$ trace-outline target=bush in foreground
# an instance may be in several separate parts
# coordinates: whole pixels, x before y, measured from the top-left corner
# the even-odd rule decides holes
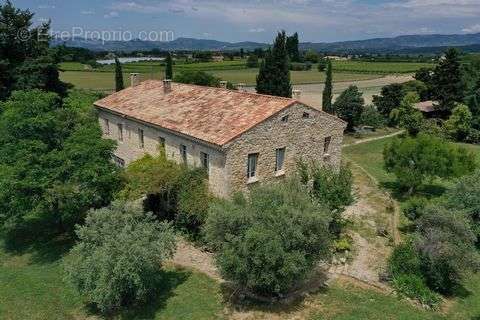
[[[87,215],[85,226],[78,226],[76,231],[79,241],[72,249],[65,263],[66,278],[85,298],[88,303],[92,303],[102,312],[107,312],[128,304],[143,302],[153,293],[161,272],[162,262],[173,255],[175,248],[175,241],[174,234],[169,224],[157,222],[152,215],[143,213],[141,205],[122,202],[115,202],[109,207],[92,211]]]
[[[318,204],[312,201],[306,190],[297,182],[290,181],[284,184],[260,186],[252,191],[248,200],[239,194],[230,201],[223,200],[216,203],[211,207],[205,229],[207,240],[216,251],[216,262],[224,278],[231,281],[243,289],[264,296],[278,296],[286,293],[306,278],[320,260],[327,259],[330,253],[331,241],[328,228],[330,220],[328,212]]]

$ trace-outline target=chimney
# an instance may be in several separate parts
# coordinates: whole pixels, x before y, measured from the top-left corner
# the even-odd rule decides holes
[[[226,81],[220,81],[220,87],[224,89],[227,89],[228,82]]]
[[[169,79],[165,79],[164,81],[163,79],[163,83],[164,93],[166,94],[170,92],[171,92],[172,88],[171,83],[172,81]]]
[[[296,100],[300,100],[302,91],[297,89],[295,90],[293,90],[292,93],[292,98]]]
[[[137,86],[140,82],[140,74],[138,73],[131,73],[130,75],[131,85],[132,87]]]
[[[246,84],[244,83],[238,83],[237,86],[238,91],[243,92],[247,91],[245,89]]]

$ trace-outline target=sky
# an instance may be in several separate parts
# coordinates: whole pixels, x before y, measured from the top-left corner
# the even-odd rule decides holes
[[[480,32],[480,0],[262,0],[87,0],[78,1],[68,0],[12,0],[15,6],[27,8],[36,13],[35,20],[39,23],[48,19],[52,19],[52,29],[56,32],[64,32],[87,38],[96,31],[115,39],[115,37],[126,38],[159,39],[187,37],[235,42],[244,41],[271,42],[276,32],[284,28],[288,33],[299,32],[301,42],[328,42],[363,39],[411,34],[460,34]]]

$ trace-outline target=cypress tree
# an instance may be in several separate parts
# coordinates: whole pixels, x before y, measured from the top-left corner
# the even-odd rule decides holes
[[[286,97],[291,97],[292,93],[292,87],[290,81],[289,59],[286,47],[286,35],[284,31],[278,33],[277,37],[272,48],[268,50],[261,64],[259,73],[257,77],[257,82],[256,89],[258,93]]]
[[[332,104],[333,92],[333,87],[332,80],[333,82],[332,68],[332,64],[330,60],[328,59],[327,61],[325,86],[323,92],[322,106],[324,111],[334,115],[334,109]]]
[[[286,42],[287,51],[291,61],[294,62],[300,62],[299,43],[299,39],[298,34],[297,32],[292,35],[293,36],[287,37]]]
[[[170,51],[167,55],[166,60],[165,78],[166,79],[173,79],[173,62],[172,57]]]
[[[455,106],[455,104],[463,101],[465,93],[465,83],[463,80],[459,54],[458,50],[454,48],[451,48],[446,51],[444,59],[440,61],[434,71],[433,80],[434,94],[439,103],[439,110],[443,112],[447,116],[449,115]]]
[[[115,59],[115,84],[116,92],[120,91],[124,89],[124,85],[122,68],[121,64],[117,57]]]

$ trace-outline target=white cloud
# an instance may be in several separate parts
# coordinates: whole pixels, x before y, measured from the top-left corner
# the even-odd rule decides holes
[[[84,10],[80,12],[82,15],[94,15],[95,13],[94,11],[88,10]]]
[[[464,32],[467,33],[479,33],[480,31],[480,24],[474,24],[476,25],[472,25],[461,30]]]
[[[119,13],[116,11],[112,11],[104,15],[104,18],[109,19],[111,18],[115,18],[119,17]]]
[[[252,33],[261,33],[265,32],[265,29],[263,28],[253,28],[249,29],[249,32]]]

